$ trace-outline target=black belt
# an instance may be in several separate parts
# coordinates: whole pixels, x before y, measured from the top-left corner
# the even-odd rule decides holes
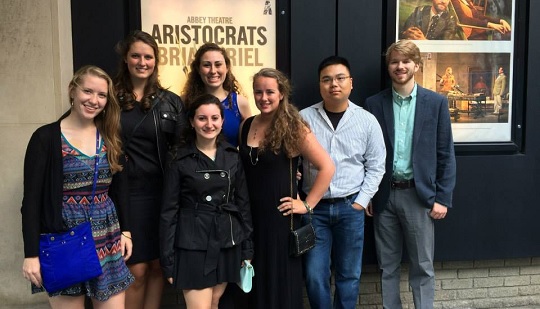
[[[359,193],[357,192],[354,193],[349,195],[345,197],[330,198],[322,199],[321,198],[320,202],[329,203],[335,203],[345,201],[350,199],[357,194]]]
[[[229,232],[219,223],[224,221],[220,220],[221,215],[236,215],[238,212],[238,207],[231,203],[225,203],[218,205],[212,205],[200,203],[183,203],[181,208],[186,208],[211,212],[216,212],[212,220],[208,234],[208,249],[205,257],[204,266],[204,276],[217,269],[219,258],[220,250],[223,244],[220,241],[220,235],[225,232]],[[226,221],[231,223],[231,234],[232,232],[232,222],[230,218]]]
[[[392,189],[401,190],[405,189],[414,188],[415,186],[414,178],[409,180],[400,180],[402,181],[392,180],[391,183],[391,187]]]

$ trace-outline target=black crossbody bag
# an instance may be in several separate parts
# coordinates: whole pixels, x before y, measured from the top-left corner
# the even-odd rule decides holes
[[[295,230],[294,228],[293,215],[291,212],[290,219],[289,249],[290,256],[294,257],[298,257],[310,250],[315,246],[315,232],[314,228],[312,224],[312,215],[308,211],[309,219],[309,223]],[[293,193],[293,178],[292,157],[290,160],[290,176],[291,180],[290,191],[291,196],[294,200]]]

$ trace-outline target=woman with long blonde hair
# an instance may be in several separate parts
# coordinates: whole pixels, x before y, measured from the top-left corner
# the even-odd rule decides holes
[[[32,283],[32,293],[44,291],[39,256],[40,234],[65,231],[78,225],[90,216],[91,227],[103,274],[86,282],[81,282],[54,293],[49,293],[49,301],[52,308],[84,308],[84,295],[90,296],[95,308],[124,308],[125,291],[134,279],[124,262],[131,256],[132,246],[129,222],[126,216],[127,208],[124,192],[118,189],[114,203],[108,193],[111,182],[115,173],[114,185],[121,188],[123,173],[118,173],[123,169],[121,142],[119,134],[120,109],[114,93],[112,80],[103,70],[95,66],[85,66],[77,71],[69,85],[70,110],[57,121],[37,129],[31,137],[26,153],[24,165],[24,196],[21,210],[22,216],[25,257],[23,265],[23,276]],[[97,182],[94,173],[99,175]]]

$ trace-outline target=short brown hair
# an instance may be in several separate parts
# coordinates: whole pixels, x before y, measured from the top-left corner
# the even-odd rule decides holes
[[[422,62],[420,50],[417,45],[410,40],[403,39],[396,42],[390,45],[387,50],[385,54],[386,65],[388,66],[390,61],[391,54],[395,51],[406,57],[411,60],[415,63],[421,66]]]

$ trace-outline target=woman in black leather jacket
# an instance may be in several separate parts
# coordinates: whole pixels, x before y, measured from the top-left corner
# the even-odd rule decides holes
[[[238,282],[240,278],[240,268],[243,260],[251,260],[253,255],[253,247],[251,242],[252,226],[248,193],[244,172],[237,149],[225,141],[217,140],[221,136],[224,110],[219,99],[206,93],[194,101],[189,107],[188,116],[192,128],[185,135],[186,139],[177,152],[166,174],[160,225],[161,263],[165,278],[178,289],[183,291],[187,308],[216,308],[228,282]]]
[[[118,99],[122,109],[121,120],[123,147],[126,155],[130,189],[129,194],[129,218],[133,224],[132,236],[133,242],[133,255],[127,264],[136,280],[126,292],[126,308],[159,309],[164,282],[159,263],[159,217],[164,173],[168,152],[179,137],[185,125],[185,117],[180,97],[162,87],[158,79],[158,44],[148,33],[136,30],[116,45],[116,50],[121,57],[115,83]]]

